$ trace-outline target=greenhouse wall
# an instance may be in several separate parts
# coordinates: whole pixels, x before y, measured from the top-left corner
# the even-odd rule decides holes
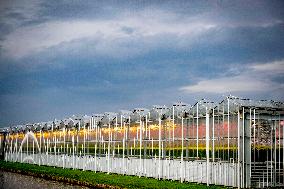
[[[229,96],[218,104],[205,100],[201,100],[192,106],[182,103],[176,103],[170,107],[162,106],[154,106],[150,110],[141,108],[130,111],[123,111],[116,113],[95,114],[91,116],[75,116],[65,119],[10,127],[1,133],[1,148],[5,150],[5,160],[10,161],[62,167],[66,168],[88,170],[164,179],[230,186],[242,188],[249,187],[261,187],[284,186],[283,161],[284,153],[283,149],[284,145],[284,108],[283,103],[272,101],[255,101]],[[6,136],[4,146],[3,144],[4,136]]]

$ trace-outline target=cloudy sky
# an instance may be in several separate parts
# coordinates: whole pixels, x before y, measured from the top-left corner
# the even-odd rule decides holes
[[[0,0],[0,126],[57,119],[76,114],[87,114],[139,107],[149,107],[153,104],[169,105],[177,101],[183,101],[191,104],[203,97],[216,101],[222,99],[224,95],[231,94],[237,96],[258,99],[284,100],[284,1],[122,1],[79,1]]]

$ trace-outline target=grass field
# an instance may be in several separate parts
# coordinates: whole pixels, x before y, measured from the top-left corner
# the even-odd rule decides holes
[[[128,176],[115,174],[97,173],[91,171],[87,171],[66,169],[54,167],[33,165],[34,164],[19,163],[0,161],[0,169],[8,171],[11,171],[43,178],[48,179],[67,182],[75,184],[83,185],[98,188],[145,188],[166,189],[179,188],[183,189],[188,188],[195,188],[199,189],[206,188],[225,188],[221,186],[213,186],[207,187],[206,185],[193,183],[181,183],[177,181],[159,180],[151,178],[140,177],[134,176]]]

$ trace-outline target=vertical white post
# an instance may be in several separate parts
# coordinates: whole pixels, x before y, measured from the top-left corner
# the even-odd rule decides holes
[[[29,153],[29,147],[28,143],[29,145],[29,139],[28,141],[29,137],[28,133],[30,132],[27,132],[27,133],[27,156]]]
[[[74,134],[72,137],[72,141],[73,155],[73,159],[72,157],[73,162],[72,165],[74,170],[75,168],[75,152],[74,139]]]
[[[65,161],[66,155],[68,152],[66,148],[66,129],[64,126],[64,134],[63,132],[64,136],[64,139],[63,137],[64,143],[64,156],[63,154],[64,158],[64,164],[63,162],[65,168]]]
[[[133,155],[135,156],[135,152],[136,144],[136,138],[134,136],[133,141],[133,145],[134,151]]]
[[[79,136],[81,128],[81,119],[79,119],[79,129],[77,131],[77,138],[76,136],[77,140],[75,149],[76,151],[76,155],[75,160],[76,168],[78,166],[79,162],[76,160],[78,160],[77,156],[78,157],[79,143]]]
[[[149,130],[148,133],[149,131],[148,136],[149,141],[151,137],[151,127],[149,125],[148,130]],[[149,114],[149,119],[150,117],[150,112]]]
[[[16,149],[15,152],[17,156],[18,153],[18,139],[19,135],[18,137],[18,131],[16,137],[17,137],[16,140]],[[0,138],[0,144],[1,142],[1,136]],[[18,161],[18,159],[15,159],[15,161]],[[1,149],[1,145],[0,147]],[[279,121],[280,121],[280,120],[279,119]]]
[[[255,133],[254,135],[255,131],[254,124],[252,124],[252,110],[250,107],[249,112],[249,126],[252,127],[253,125],[253,141],[252,143],[252,139],[251,135],[249,136],[250,140],[250,145],[251,147],[253,143],[254,146],[255,147],[255,142],[254,137],[255,139]],[[256,148],[254,148],[252,148],[254,149]],[[251,167],[251,163],[250,166]],[[251,168],[249,169],[251,170]],[[254,151],[255,153],[255,150]]]
[[[159,114],[159,157],[158,170],[159,170],[158,179],[160,179],[161,173],[161,118]]]
[[[230,108],[229,103],[230,105],[229,96],[227,99],[227,119],[228,135],[227,141],[228,151],[228,162],[230,162]],[[227,183],[229,183],[230,179],[229,181],[230,175],[230,171],[227,171]]]
[[[225,99],[222,103],[222,121],[223,125],[222,132],[224,138],[225,136],[225,104],[224,106],[225,102]],[[222,141],[223,153],[222,152],[223,158],[224,161],[225,159],[225,150],[226,152],[225,147],[225,137]]]
[[[33,141],[33,149],[32,153],[33,159],[34,161],[34,139]]]
[[[254,152],[254,171],[255,169],[255,161],[256,153],[255,155],[256,143],[256,137],[255,139],[256,135],[256,121],[255,114],[255,110],[254,108],[253,123],[253,133],[254,131],[253,138]],[[250,165],[250,173],[251,171],[251,163]],[[251,110],[250,113],[251,114]],[[251,115],[249,116],[251,117]]]
[[[279,165],[278,163],[279,167],[278,165],[279,175],[279,180],[281,180],[281,175],[280,177],[281,173],[281,168],[280,170],[281,162],[281,134],[280,119],[280,115],[279,113],[279,117],[278,130],[278,134],[279,148],[278,153]],[[284,167],[283,165],[283,169],[284,171]],[[284,185],[284,181],[283,179],[283,183]],[[284,146],[283,149],[284,151]],[[284,155],[283,158],[284,160]],[[258,118],[259,120],[259,117]],[[284,177],[284,174],[283,175]]]
[[[107,169],[107,174],[111,173],[110,172],[110,144],[111,132],[110,123],[110,119],[109,117],[109,122],[108,127],[109,125],[109,130],[108,145],[108,154]]]
[[[171,126],[169,125],[167,125],[168,133],[168,141],[169,155],[169,161],[171,157]],[[170,165],[170,160],[169,163]]]
[[[139,156],[140,166],[139,170],[140,168],[139,173],[139,178],[141,176],[142,172],[142,122],[141,118],[142,119],[140,114],[140,152]]]
[[[215,110],[213,108],[213,112],[212,125],[212,161],[215,162],[215,113],[214,115]]]
[[[123,138],[123,173],[124,175],[126,171],[125,166],[125,152],[124,154],[125,150],[125,138]]]
[[[184,163],[183,160],[184,153],[183,155],[184,147],[183,149],[184,145],[184,127],[183,120],[184,118],[183,117],[181,118],[182,120],[181,128],[182,126],[181,130],[182,128],[182,134],[181,132],[182,136],[181,139],[182,137],[182,145],[181,143],[182,147],[181,150],[182,148],[181,155],[181,170],[180,168],[181,172],[181,182],[183,182],[184,178],[184,169],[183,164]]]
[[[243,141],[242,146],[242,183],[241,187],[242,189],[245,185],[246,184],[245,181],[246,176],[245,175],[245,151],[244,153],[245,147],[245,111],[243,106],[242,113],[242,138]]]
[[[57,143],[56,142],[56,133],[55,136],[53,139],[53,152],[54,150],[53,160],[54,164],[53,162],[53,166],[56,166],[57,161],[56,158],[57,160],[56,147]]]
[[[148,115],[146,113],[145,118],[145,133],[146,137],[145,135],[146,139],[148,136],[148,128],[147,117]]]
[[[40,158],[42,155],[41,153],[42,143],[42,130],[40,130],[40,146],[39,144],[40,148],[39,154]],[[41,165],[41,158],[39,160],[39,165]],[[18,132],[17,134],[17,139],[18,137]],[[17,148],[16,147],[16,149],[17,149]],[[17,152],[17,151],[16,150],[16,152]]]
[[[240,188],[240,181],[241,177],[240,172],[240,112],[238,108],[238,118],[237,122],[238,126],[237,124],[238,129],[237,127],[238,135],[238,145],[237,143],[238,147],[238,155],[237,170],[237,183],[238,189]]]
[[[173,126],[173,128],[172,135],[173,133],[172,138],[173,146],[172,144],[173,152],[173,159],[174,157],[174,150],[175,140],[174,142],[175,138],[175,131],[174,133],[175,129],[175,114],[174,105],[173,108],[172,113],[173,119],[172,120],[173,124],[172,122]]]
[[[118,117],[116,114],[115,119],[115,126],[114,135],[114,139],[112,139],[113,143],[113,156],[115,156],[115,153],[116,143],[118,131]],[[119,154],[119,143],[118,145],[118,156]],[[112,165],[113,167],[113,162]]]
[[[99,129],[97,125],[96,121],[94,118],[94,122],[95,126],[94,124],[96,135],[95,133],[95,137],[96,145],[98,143]]]
[[[84,147],[83,152],[84,157],[86,154],[85,155],[86,151],[85,148],[86,150],[86,126],[85,128],[86,124],[84,122],[83,129],[83,139],[84,137],[83,141],[83,145],[84,143],[83,147],[83,149]]]
[[[209,111],[206,106],[206,159],[207,163],[206,174],[206,178],[207,186],[209,186],[209,181],[210,183],[209,177],[210,172],[209,157]]]
[[[274,142],[275,140],[274,145],[274,171],[275,169],[274,174],[274,186],[275,186],[277,178],[276,177],[277,163],[277,138],[276,140],[277,133],[276,135],[277,129],[276,120],[275,118],[274,125]]]
[[[228,130],[227,128],[228,135],[227,133],[228,138],[227,139],[228,153],[228,162],[230,159],[230,115],[229,102],[230,104],[229,100],[229,96],[227,99],[227,124]],[[229,177],[229,173],[228,171],[228,175]]]
[[[95,167],[94,168],[96,173],[97,169],[97,142],[95,145]]]
[[[145,118],[145,123],[146,131],[146,135],[147,143],[146,141],[144,141],[146,148],[147,149],[144,148],[145,151],[146,149],[146,154],[147,156],[148,144],[147,142],[150,140],[148,139],[151,139],[147,136],[148,130],[147,132],[148,128],[148,115],[146,115]],[[144,174],[147,175],[147,171],[145,161],[145,159],[143,159],[143,167],[145,171]],[[145,155],[145,152],[144,153]]]
[[[127,154],[129,157],[129,147],[130,135],[129,131],[130,133],[131,122],[131,118],[129,114],[128,118],[129,122],[126,130],[126,134],[127,148]],[[129,161],[128,162],[129,164]]]
[[[152,138],[152,144],[151,142],[152,146],[152,157],[154,155],[153,152],[154,152],[153,149],[153,136]]]
[[[273,152],[272,154],[273,150],[273,132],[274,126],[272,121],[271,128],[272,133],[271,131],[270,136],[271,143],[269,144],[271,144],[270,148],[271,148],[270,152],[271,150],[270,159],[271,157],[270,161],[271,159],[271,165],[270,163],[271,168],[270,166],[271,170],[270,174],[271,180],[272,185],[273,183]]]
[[[199,103],[197,103],[196,117],[197,121],[196,120],[197,129],[196,133],[197,139],[196,138],[197,142],[197,146],[196,144],[197,148],[197,159],[199,156],[199,152],[198,154],[199,148],[199,132],[198,134],[199,128]]]

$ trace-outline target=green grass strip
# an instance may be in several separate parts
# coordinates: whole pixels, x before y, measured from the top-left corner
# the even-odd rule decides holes
[[[10,162],[0,161],[0,169],[5,170],[36,176],[49,179],[67,182],[71,183],[75,183],[87,186],[98,188],[127,188],[131,189],[136,188],[169,189],[178,188],[182,189],[195,188],[199,189],[208,188],[223,188],[225,187],[212,185],[213,186],[207,187],[206,185],[186,182],[182,183],[178,181],[159,180],[151,178],[132,176],[113,174],[108,174],[99,172],[76,170],[47,166],[40,166],[31,164]]]

